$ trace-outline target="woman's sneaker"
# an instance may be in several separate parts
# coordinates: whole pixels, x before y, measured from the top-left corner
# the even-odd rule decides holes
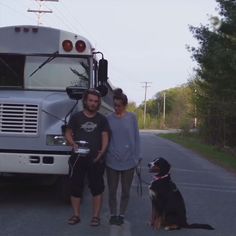
[[[120,215],[117,217],[117,225],[121,225],[124,224],[124,216]]]
[[[118,220],[118,216],[111,216],[109,220],[109,223],[112,225],[117,225]]]

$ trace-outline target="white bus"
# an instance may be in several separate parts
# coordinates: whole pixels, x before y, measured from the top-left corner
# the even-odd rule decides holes
[[[103,54],[95,51],[87,39],[79,35],[61,30],[47,27],[37,26],[26,26],[13,26],[0,28],[0,175],[15,174],[37,174],[66,175],[68,172],[68,158],[70,154],[70,148],[66,143],[62,130],[72,113],[83,108],[80,100],[82,92],[89,88],[97,88],[103,95],[103,100],[100,112],[106,115],[112,111],[111,103],[112,89],[107,79],[107,61],[103,58]],[[96,58],[100,58],[99,62]]]

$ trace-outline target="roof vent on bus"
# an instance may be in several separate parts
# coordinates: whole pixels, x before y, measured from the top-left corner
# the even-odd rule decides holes
[[[23,30],[26,34],[27,33],[29,32],[29,28],[24,27]]]
[[[71,41],[69,40],[65,40],[62,42],[62,46],[64,50],[64,51],[69,52],[73,49],[73,45]]]
[[[19,27],[15,27],[15,32],[20,32],[21,30],[21,28]]]
[[[39,32],[38,31],[38,28],[34,27],[33,29],[32,27],[32,32],[35,33]]]
[[[80,40],[78,40],[75,45],[76,50],[80,53],[84,51],[85,51],[86,47],[86,45],[84,41]]]

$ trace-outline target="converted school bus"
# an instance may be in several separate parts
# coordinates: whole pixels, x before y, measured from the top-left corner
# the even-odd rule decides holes
[[[0,175],[5,176],[23,174],[31,174],[55,176],[65,176],[68,172],[68,159],[71,149],[66,142],[63,133],[63,127],[66,125],[71,114],[82,109],[81,97],[83,92],[89,88],[97,88],[103,96],[100,112],[106,115],[112,112],[112,88],[110,84],[107,80],[107,62],[103,57],[102,52],[96,52],[87,39],[79,35],[61,30],[52,28],[37,26],[29,26],[13,26],[0,28]],[[101,58],[99,61],[97,57]]]

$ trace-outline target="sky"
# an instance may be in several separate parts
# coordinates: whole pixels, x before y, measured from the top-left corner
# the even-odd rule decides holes
[[[186,45],[193,46],[197,46],[197,43],[189,29],[189,25],[195,26],[206,25],[210,23],[208,19],[212,16],[218,15],[216,10],[217,4],[215,0],[85,0],[60,0],[57,2],[45,2],[34,0],[0,0],[0,27],[14,25],[29,24],[37,25],[39,21],[41,25],[57,28],[73,32],[86,37],[95,46],[96,50],[103,52],[104,56],[108,61],[108,73],[109,79],[113,86],[122,88],[130,102],[134,102],[138,105],[144,101],[145,95],[144,81],[148,84],[146,96],[146,100],[154,98],[156,93],[171,88],[180,86],[193,77],[196,64],[191,58],[191,53],[186,49]],[[39,20],[36,13],[31,13],[26,10],[31,9],[39,9],[39,3],[42,3],[41,10],[52,10],[54,13],[41,15]]]

